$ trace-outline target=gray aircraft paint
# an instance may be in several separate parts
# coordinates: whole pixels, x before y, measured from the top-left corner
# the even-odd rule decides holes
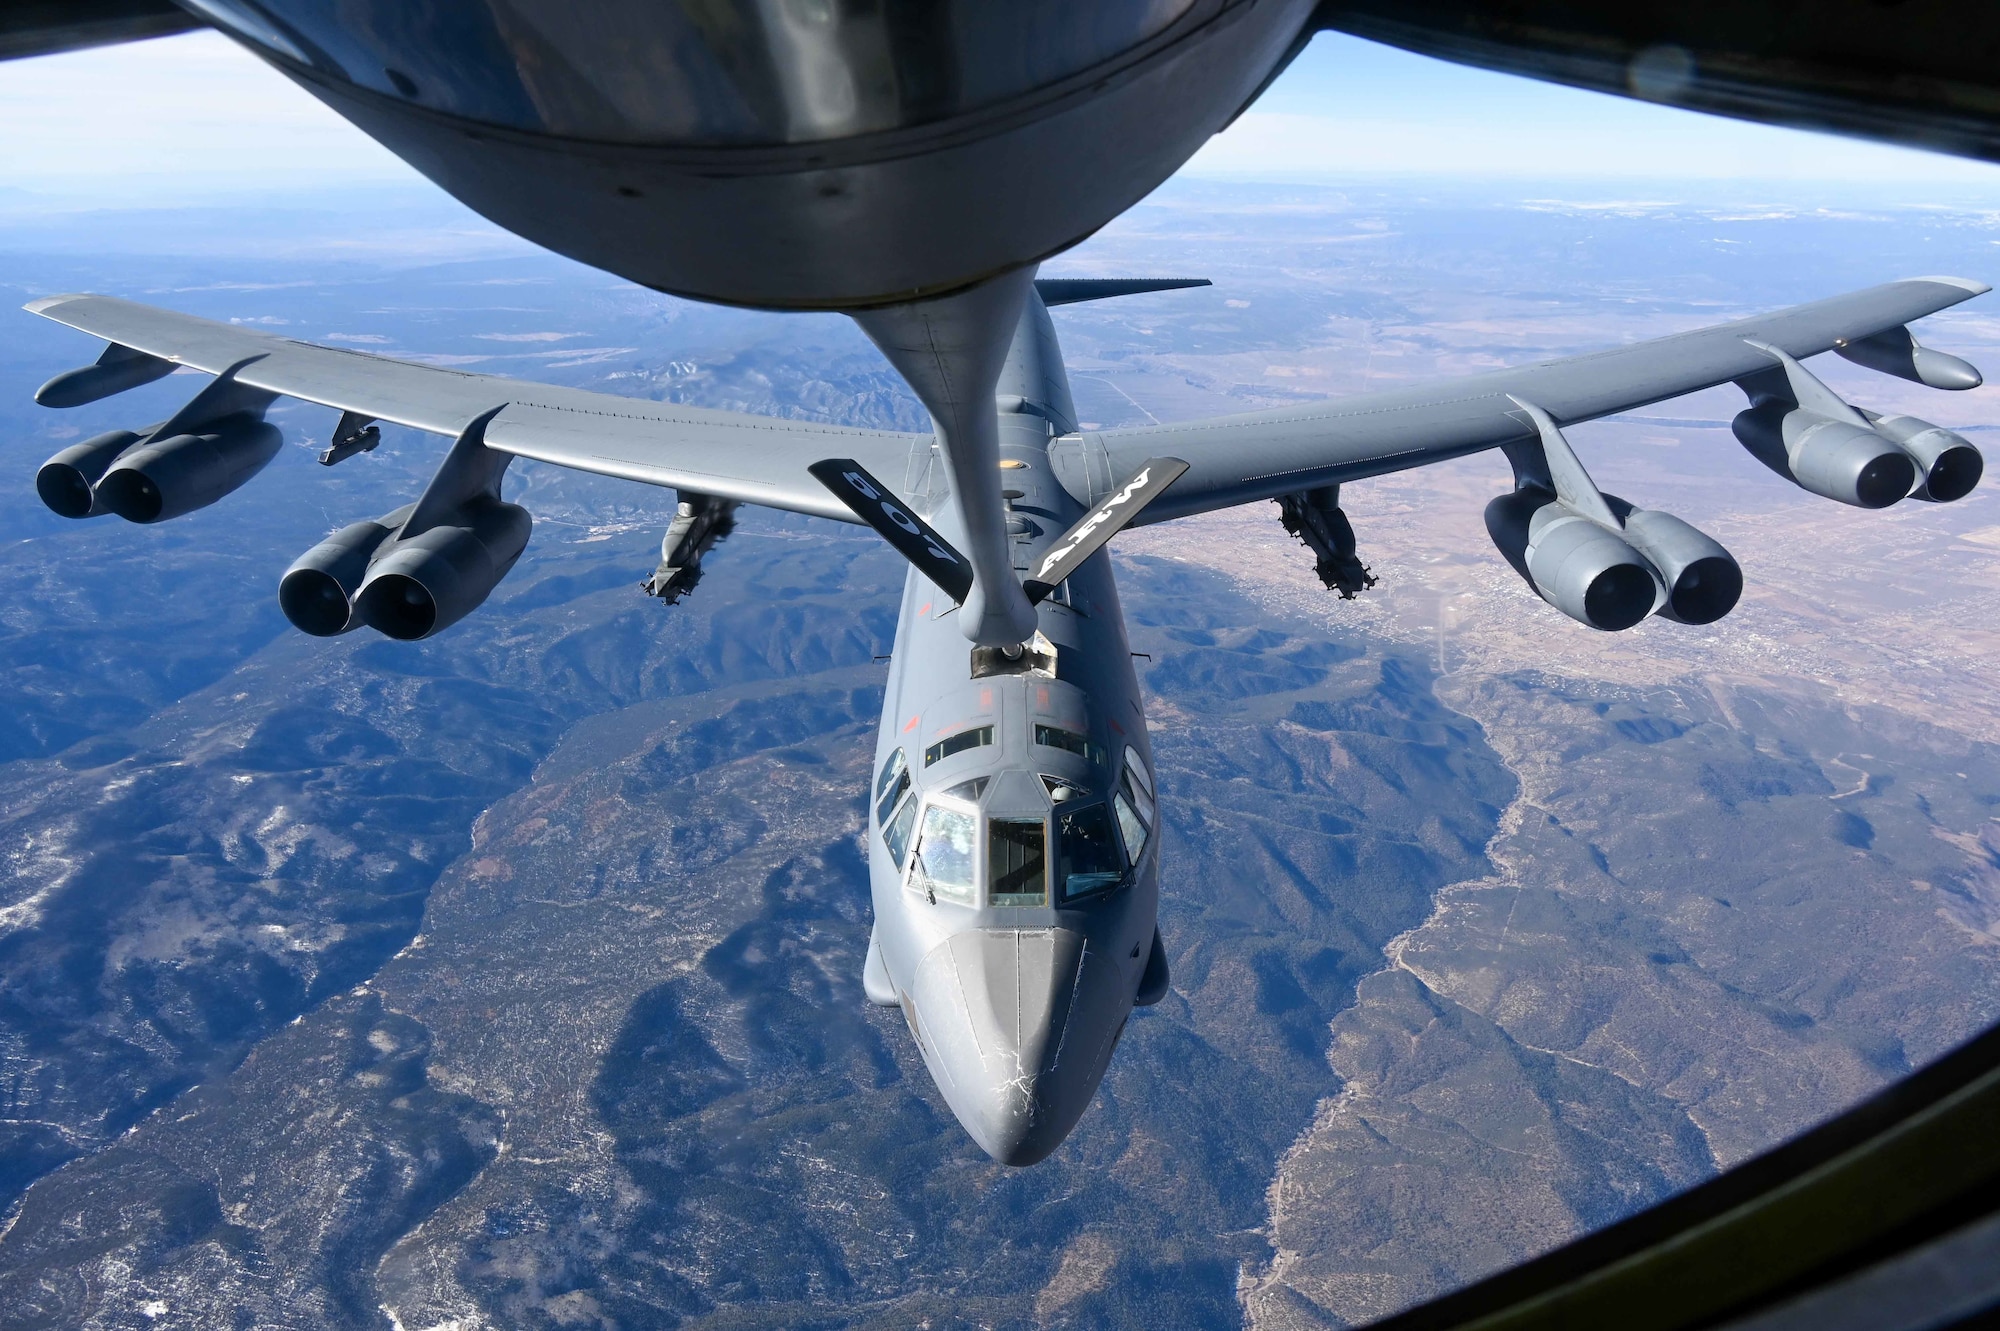
[[[1147,0],[1079,5],[1063,0],[815,8],[810,19],[758,0],[721,0],[695,9],[636,0],[598,0],[583,18],[571,0],[516,0],[504,8],[423,0],[359,0],[340,6],[277,0],[261,6],[187,0],[190,7],[479,213],[540,245],[652,288],[712,301],[787,309],[861,309],[951,292],[1021,269],[1078,243],[1154,190],[1251,101],[1294,49],[1313,12],[1312,0]]]
[[[1086,510],[1124,489],[1150,459],[1189,465],[1134,521],[1156,521],[1501,447],[1518,463],[1538,434],[1521,403],[1533,403],[1550,429],[1734,380],[1749,393],[1776,372],[1772,350],[1797,359],[1875,338],[1898,347],[1893,330],[1987,290],[1961,278],[1918,278],[1600,353],[1380,393],[1210,420],[1096,433],[1080,431],[1053,327],[1040,293],[1026,289],[1003,355],[991,356],[990,329],[970,331],[986,374],[927,395],[934,414],[957,413],[932,436],[864,430],[685,407],[421,366],[299,342],[102,296],[61,296],[32,301],[28,309],[157,360],[227,376],[204,392],[236,394],[254,405],[280,393],[337,408],[346,420],[384,420],[449,435],[495,477],[511,455],[852,522],[857,517],[807,469],[824,459],[854,459],[953,544],[968,543],[960,477],[985,495],[987,578],[1003,582],[1027,615],[1018,630],[967,634],[964,609],[914,570],[907,575],[874,771],[900,749],[910,769],[912,812],[951,805],[953,788],[981,778],[976,834],[1002,819],[1042,830],[1045,900],[1001,905],[977,882],[963,903],[921,888],[885,846],[871,781],[868,838],[876,921],[863,983],[871,998],[902,1007],[941,1092],[974,1139],[1000,1161],[1027,1164],[1053,1151],[1085,1110],[1134,1002],[1157,1000],[1167,981],[1156,925],[1159,880],[1158,807],[1135,866],[1121,862],[1101,893],[1072,903],[1055,896],[1058,810],[1045,776],[1077,791],[1064,810],[1107,804],[1130,750],[1152,798],[1152,758],[1107,553],[1098,549],[1049,596],[1030,606],[1021,586]],[[48,404],[73,405],[121,388],[122,374],[60,376]],[[926,748],[971,727],[991,725],[993,740],[925,763]],[[949,345],[951,311],[974,308],[942,299],[927,338]],[[1081,735],[1080,752],[1037,742],[1037,724]],[[66,510],[80,518],[101,508],[79,492]],[[983,871],[987,838],[975,834],[968,849]],[[1970,386],[1979,376],[1965,366],[1945,386]],[[911,339],[907,320],[877,340]],[[946,447],[969,438],[978,444],[952,459]]]
[[[1087,1107],[1133,1004],[1150,957],[1156,926],[1159,868],[1157,814],[1136,869],[1115,889],[1065,906],[1053,880],[1047,906],[989,905],[984,880],[974,905],[929,899],[918,884],[916,844],[900,866],[885,844],[871,786],[869,861],[875,921],[871,943],[941,1093],[981,1148],[1005,1164],[1033,1164],[1059,1145]],[[878,774],[900,748],[913,778],[912,800],[960,804],[944,792],[983,777],[981,817],[1042,820],[1051,881],[1056,877],[1054,807],[1042,776],[1056,777],[1083,793],[1066,807],[1103,805],[1112,822],[1111,798],[1128,748],[1151,780],[1152,756],[1108,554],[1100,549],[1034,610],[1038,635],[1054,648],[1052,666],[973,677],[974,650],[953,621],[959,612],[948,596],[912,568],[904,588],[873,771]],[[1008,541],[1017,578],[1025,574],[1085,510],[1056,477],[1050,464],[1051,421],[1075,416],[1054,330],[1039,298],[1031,294],[1001,376],[999,471],[1007,494]],[[994,726],[994,741],[925,765],[925,748],[971,727]],[[1088,736],[1104,760],[1033,742],[1037,724]],[[955,540],[955,505],[938,512],[941,534]]]
[[[1188,460],[1192,469],[1135,520],[1139,526],[1333,483],[1401,471],[1534,437],[1512,397],[1533,401],[1562,426],[1662,401],[1772,368],[1772,358],[1745,339],[1778,347],[1799,361],[1910,323],[1989,291],[1985,284],[1953,276],[1900,280],[1765,315],[1570,358],[1258,412],[1097,432],[1078,430],[1072,414],[1057,414],[1050,462],[1068,494],[1084,505],[1099,501],[1149,457],[1164,454]],[[255,355],[236,375],[241,384],[454,438],[478,417],[500,406],[485,434],[488,447],[555,465],[851,522],[855,516],[806,470],[827,457],[854,457],[917,504],[942,493],[942,464],[930,450],[931,436],[719,411],[445,369],[312,344],[102,295],[72,294],[30,300],[25,309],[88,334],[214,375]]]

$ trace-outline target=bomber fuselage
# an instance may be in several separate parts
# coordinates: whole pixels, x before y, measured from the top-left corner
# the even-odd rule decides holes
[[[1158,890],[1157,814],[1151,750],[1108,554],[1101,550],[1037,607],[1038,635],[1015,657],[967,643],[951,600],[914,569],[905,584],[869,799],[869,861],[875,920],[867,965],[869,998],[900,1006],[939,1090],[969,1133],[995,1160],[1020,1166],[1043,1159],[1068,1135],[1090,1102],[1136,998],[1152,964],[1154,991],[1164,983],[1164,958],[1154,960]],[[1063,463],[1085,475],[1082,460],[1064,455],[1076,428],[1068,385],[1048,312],[1031,294],[998,386],[1003,491],[1015,568],[1021,576],[1085,510],[1057,476]],[[939,529],[954,537],[955,508],[932,490]],[[926,492],[921,459],[908,489]]]

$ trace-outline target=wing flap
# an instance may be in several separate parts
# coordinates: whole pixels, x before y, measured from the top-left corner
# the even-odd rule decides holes
[[[879,474],[902,475],[913,447],[928,447],[930,436],[723,412],[472,373],[307,343],[110,297],[72,294],[31,301],[27,310],[122,346],[215,375],[256,356],[236,373],[238,383],[427,432],[456,437],[474,420],[497,410],[485,429],[487,446],[527,458],[590,472],[851,522],[856,518],[813,479],[806,467],[831,453],[856,458]]]
[[[1536,434],[1513,400],[1532,401],[1562,426],[1662,401],[1771,369],[1774,357],[1759,342],[1801,359],[1903,325],[1985,292],[1990,288],[1962,278],[1932,277],[1904,280],[1758,317],[1583,355],[1427,385],[1236,416],[1101,432],[1091,442],[1102,443],[1115,473],[1125,474],[1151,456],[1168,453],[1190,462],[1189,472],[1136,520],[1149,523],[1340,482],[1385,474],[1531,438]]]

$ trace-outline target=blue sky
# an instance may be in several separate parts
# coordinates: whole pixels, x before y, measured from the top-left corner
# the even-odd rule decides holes
[[[1321,36],[1251,112],[1202,151],[1186,171],[1208,177],[1339,179],[1386,174],[1533,179],[1804,181],[1872,182],[1899,201],[1923,201],[1908,188],[1987,192],[2000,184],[2000,167],[1821,135],[1745,124],[1453,66],[1345,37]],[[197,35],[0,65],[0,186],[115,202],[167,203],[251,189],[261,192],[414,181],[411,170],[262,64],[216,34]]]

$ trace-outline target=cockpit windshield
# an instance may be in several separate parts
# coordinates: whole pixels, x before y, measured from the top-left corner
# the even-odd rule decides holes
[[[974,901],[977,813],[934,802],[924,810],[910,886],[935,900],[946,900],[969,905]]]
[[[1047,869],[1045,849],[1045,822],[1039,818],[993,818],[989,824],[989,904],[994,906],[1041,907],[1047,904]]]
[[[1067,902],[1116,886],[1123,878],[1124,867],[1105,804],[1094,803],[1082,807],[1060,804],[1056,812],[1058,855],[1056,874],[1063,902]]]

